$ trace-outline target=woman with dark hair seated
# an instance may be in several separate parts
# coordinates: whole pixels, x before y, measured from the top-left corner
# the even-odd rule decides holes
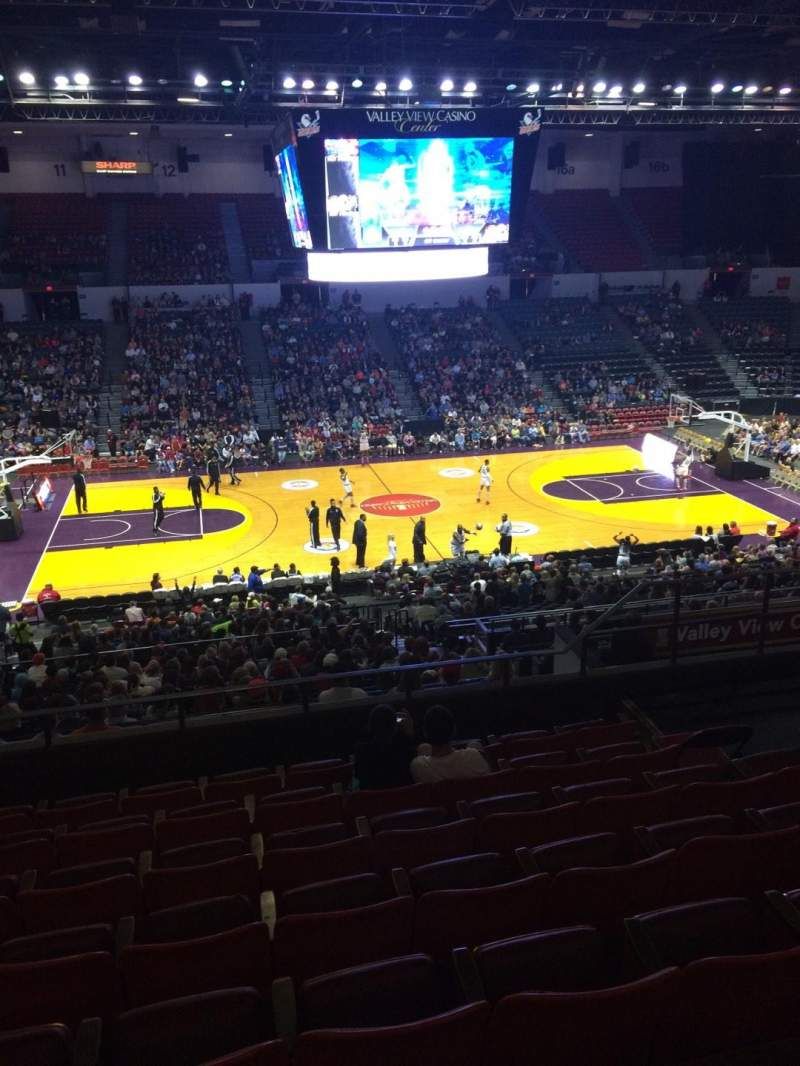
[[[362,790],[392,788],[411,784],[410,764],[415,752],[414,724],[410,716],[404,711],[399,712],[389,704],[379,704],[371,710],[368,729],[371,739],[357,743],[355,750],[355,776]]]

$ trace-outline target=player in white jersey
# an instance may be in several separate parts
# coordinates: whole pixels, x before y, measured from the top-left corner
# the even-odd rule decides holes
[[[689,486],[693,461],[693,453],[691,452],[682,457],[675,468],[675,483],[676,487],[680,493],[687,491]]]
[[[480,503],[483,492],[487,492],[485,501],[487,506],[489,505],[489,498],[491,489],[492,479],[490,468],[489,459],[484,459],[479,470],[479,476],[480,480],[478,494],[475,502]]]
[[[345,468],[339,468],[339,476],[343,486],[344,501],[349,498],[351,508],[354,509],[356,505],[354,499],[353,485],[349,475]]]

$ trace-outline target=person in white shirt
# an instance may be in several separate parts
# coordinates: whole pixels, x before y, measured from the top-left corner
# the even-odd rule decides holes
[[[397,556],[397,548],[395,536],[392,532],[387,537],[387,561],[392,571],[395,569]]]
[[[138,624],[144,622],[145,617],[142,608],[135,603],[135,601],[131,601],[131,602],[124,612],[126,620],[129,624]]]
[[[344,497],[342,504],[349,498],[351,510],[356,507],[354,499],[353,485],[348,473],[344,468],[339,468],[339,476],[342,483]]]
[[[480,503],[482,495],[485,489],[486,495],[486,504],[488,507],[492,480],[490,469],[489,459],[484,459],[479,469],[479,474],[480,482],[476,502]]]
[[[511,556],[512,536],[512,524],[506,513],[503,513],[500,521],[496,527],[496,530],[499,534],[499,548],[502,555]]]
[[[424,730],[428,742],[419,746],[417,757],[412,760],[410,767],[412,779],[416,782],[430,783],[435,781],[471,778],[490,774],[490,768],[482,753],[476,748],[453,748],[452,741],[455,734],[455,722],[448,708],[440,704],[429,708],[425,715]]]
[[[464,529],[463,525],[459,524],[453,532],[451,536],[451,553],[454,558],[463,559],[466,553],[466,541],[470,535]]]

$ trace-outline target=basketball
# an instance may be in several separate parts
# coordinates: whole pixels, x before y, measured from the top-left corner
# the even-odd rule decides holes
[[[478,531],[482,530],[484,524],[480,523],[476,523],[475,527],[476,531]]]

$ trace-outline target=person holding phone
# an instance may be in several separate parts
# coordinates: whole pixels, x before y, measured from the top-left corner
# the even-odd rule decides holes
[[[386,704],[378,704],[370,713],[368,726],[369,738],[355,745],[355,775],[361,790],[387,789],[411,784],[410,765],[416,751],[415,733],[413,720],[405,710]]]

